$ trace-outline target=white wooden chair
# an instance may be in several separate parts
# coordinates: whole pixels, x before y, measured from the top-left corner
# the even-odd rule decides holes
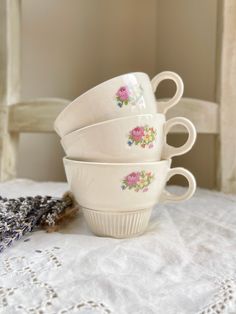
[[[17,162],[17,147],[19,140],[19,134],[22,132],[54,132],[53,127],[53,122],[60,111],[67,105],[68,101],[63,99],[34,99],[30,101],[24,101],[20,99],[20,0],[0,0],[0,181],[11,179],[16,177]],[[216,94],[216,103],[212,102],[195,99],[183,98],[180,104],[170,111],[170,116],[182,115],[187,117],[193,121],[199,133],[216,135],[218,146],[216,154],[217,162],[217,174],[218,188],[225,192],[232,193],[236,193],[236,79],[236,0],[221,0],[219,3],[218,32],[217,36],[218,40],[218,51]],[[181,130],[176,129],[172,132],[181,132]]]

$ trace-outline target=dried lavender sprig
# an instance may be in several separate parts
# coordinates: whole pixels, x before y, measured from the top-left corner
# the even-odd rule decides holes
[[[56,220],[60,214],[68,207],[72,206],[73,200],[67,197],[65,198],[53,198],[49,196],[42,197],[37,195],[36,197],[32,197],[12,199],[8,199],[0,197],[0,252],[11,245],[17,240],[21,238],[26,234],[30,232],[35,228],[41,224],[54,225]]]
[[[39,218],[42,214],[40,210],[40,202],[38,197],[32,199],[28,202],[20,198],[21,206],[17,206],[18,212],[15,216],[15,220],[11,215],[11,219],[6,221],[8,227],[7,228],[8,232],[0,228],[1,236],[0,248],[0,252],[4,250],[5,248],[9,246],[15,241],[23,237],[26,233],[31,232],[34,228]],[[14,212],[16,208],[13,206],[14,200],[6,202],[6,206]],[[16,220],[19,219],[19,221]]]

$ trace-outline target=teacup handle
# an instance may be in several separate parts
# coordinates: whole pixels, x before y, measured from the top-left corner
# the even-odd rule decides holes
[[[151,81],[152,86],[153,88],[153,92],[155,93],[157,89],[159,84],[164,80],[171,80],[175,82],[176,86],[176,92],[174,96],[170,99],[166,101],[157,101],[158,108],[158,112],[161,113],[165,114],[169,109],[178,103],[182,96],[183,95],[184,87],[183,81],[179,75],[173,72],[169,71],[164,71],[155,76]]]
[[[193,124],[189,119],[182,117],[174,117],[176,118],[169,119],[164,125],[164,145],[162,154],[162,158],[164,159],[168,159],[173,157],[174,156],[182,155],[182,154],[186,153],[191,149],[194,144],[196,140],[196,136],[197,136],[196,130]],[[176,125],[181,125],[185,127],[187,131],[188,135],[188,139],[187,140],[182,146],[178,147],[171,146],[167,144],[166,139],[167,141],[167,135],[171,129],[171,128]]]
[[[174,202],[175,203],[190,199],[193,195],[196,189],[196,181],[194,177],[191,172],[184,168],[178,167],[177,168],[173,168],[169,170],[166,181],[166,182],[170,181],[168,180],[175,175],[181,175],[187,179],[188,183],[188,188],[186,192],[185,193],[181,195],[177,195],[170,193],[166,190],[164,189],[162,193],[159,201],[162,203]]]

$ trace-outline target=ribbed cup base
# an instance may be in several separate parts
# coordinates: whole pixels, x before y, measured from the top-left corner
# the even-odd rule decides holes
[[[83,212],[85,217],[86,222],[93,233],[99,236],[106,236],[118,238],[123,238],[136,236],[142,234],[146,230],[150,217],[152,208],[150,208],[128,212],[118,212],[98,211],[91,209],[83,208]]]

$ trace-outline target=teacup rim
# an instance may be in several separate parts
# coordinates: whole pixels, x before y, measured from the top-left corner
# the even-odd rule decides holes
[[[142,117],[146,117],[150,116],[151,117],[160,116],[165,121],[166,118],[164,114],[160,113],[156,112],[158,113],[151,113],[141,114],[130,116],[121,117],[112,119],[106,120],[92,124],[86,126],[72,131],[73,132],[68,133],[61,138],[61,141],[63,141],[78,133],[82,133],[82,132],[87,130],[88,129],[96,128],[97,126],[111,124],[117,121],[119,122],[120,121],[131,120],[135,118]]]
[[[99,166],[144,166],[160,164],[166,163],[167,164],[170,166],[172,161],[171,158],[148,162],[147,161],[141,162],[127,162],[129,163],[122,162],[118,163],[102,162],[97,162],[85,161],[77,160],[68,156],[64,156],[63,158],[63,162],[65,162],[75,164],[81,164]]]

